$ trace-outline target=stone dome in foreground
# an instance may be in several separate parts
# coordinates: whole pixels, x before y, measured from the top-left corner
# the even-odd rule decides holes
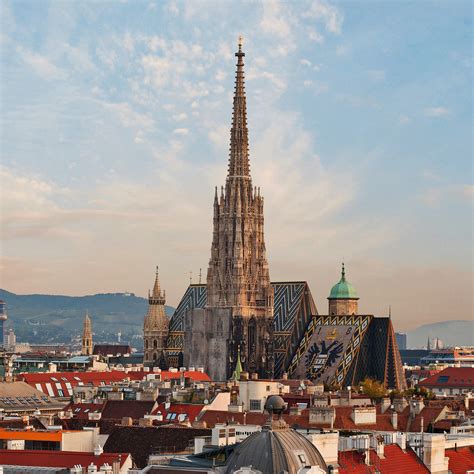
[[[261,432],[255,432],[236,447],[228,459],[225,472],[230,474],[241,468],[251,466],[255,470],[265,473],[281,473],[296,474],[303,468],[307,467],[320,468],[315,472],[328,473],[328,469],[324,460],[318,449],[303,435],[292,429],[282,420],[276,420],[263,427]]]

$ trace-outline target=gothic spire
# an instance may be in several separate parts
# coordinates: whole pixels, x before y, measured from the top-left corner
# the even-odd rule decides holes
[[[154,286],[152,295],[155,297],[159,297],[161,293],[159,278],[159,268],[160,267],[156,266],[156,274]]]
[[[154,285],[153,289],[151,293],[149,291],[149,303],[162,304],[164,304],[165,297],[165,293],[161,291],[160,283],[159,278],[159,268],[160,267],[156,266],[156,273]]]
[[[250,178],[250,172],[248,142],[248,135],[246,111],[246,100],[244,78],[244,64],[243,59],[245,54],[242,50],[243,41],[242,37],[239,37],[238,50],[234,55],[238,58],[237,64],[233,104],[233,113],[230,144],[230,154],[228,170],[228,178]]]

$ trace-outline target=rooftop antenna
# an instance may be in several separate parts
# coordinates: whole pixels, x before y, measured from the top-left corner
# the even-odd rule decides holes
[[[200,267],[199,272],[199,284],[201,284],[202,274],[202,270]]]
[[[190,271],[189,274],[189,279],[191,285],[192,283],[192,271]]]

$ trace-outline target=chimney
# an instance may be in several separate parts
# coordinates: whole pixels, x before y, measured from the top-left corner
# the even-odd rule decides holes
[[[398,415],[396,411],[393,411],[391,414],[391,423],[394,429],[397,430],[398,422]]]
[[[131,417],[124,417],[123,416],[121,425],[124,426],[131,426],[133,425],[133,421]]]
[[[258,373],[255,372],[251,374],[251,379],[254,380],[258,380]]]
[[[99,456],[103,453],[103,449],[101,445],[98,442],[94,449],[94,454],[95,456]]]
[[[243,380],[249,380],[249,373],[245,371],[243,372],[241,372],[241,374],[240,379]]]
[[[140,418],[139,421],[139,426],[146,427],[152,426],[153,424],[153,422],[151,418]]]
[[[395,398],[393,402],[394,408],[397,413],[402,413],[408,404],[405,398],[403,397],[399,398]]]
[[[288,380],[288,373],[286,372],[284,372],[282,376],[282,380]]]
[[[423,409],[424,407],[424,403],[422,398],[415,398],[417,399],[412,399],[410,402],[410,414],[413,418],[414,417],[420,413]]]
[[[391,406],[391,402],[390,398],[386,397],[383,397],[381,401],[381,412],[382,414],[386,412],[389,407]]]

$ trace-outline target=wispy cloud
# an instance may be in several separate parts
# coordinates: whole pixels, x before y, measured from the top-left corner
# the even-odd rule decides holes
[[[344,18],[342,12],[335,6],[322,0],[314,0],[307,11],[303,15],[303,16],[320,20],[324,23],[326,30],[329,32],[337,34],[341,33],[342,26]]]
[[[439,106],[437,107],[429,107],[424,109],[424,115],[428,117],[436,118],[443,117],[447,116],[451,114],[450,110],[444,107]]]
[[[66,75],[65,71],[56,66],[52,61],[45,56],[35,53],[21,46],[17,46],[17,51],[19,55],[25,63],[29,65],[35,73],[44,79],[51,80],[64,79]]]

